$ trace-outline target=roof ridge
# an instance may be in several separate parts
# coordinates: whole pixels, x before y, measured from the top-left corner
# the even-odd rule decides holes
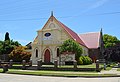
[[[82,33],[78,35],[86,34],[97,33],[101,33],[99,32],[85,32],[87,33]]]

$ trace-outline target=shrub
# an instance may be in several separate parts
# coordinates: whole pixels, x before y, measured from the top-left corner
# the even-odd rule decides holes
[[[86,56],[85,56],[87,61],[86,64],[92,64],[92,59],[90,57]]]
[[[31,53],[26,51],[25,52],[25,47],[21,46],[18,47],[17,47],[9,54],[9,58],[16,62],[21,62],[23,60],[29,61],[31,56]]]
[[[90,57],[86,56],[80,56],[79,59],[78,64],[83,65],[93,64],[92,63],[92,59]]]
[[[82,57],[79,57],[78,65],[79,63],[79,65],[83,65],[83,62]]]

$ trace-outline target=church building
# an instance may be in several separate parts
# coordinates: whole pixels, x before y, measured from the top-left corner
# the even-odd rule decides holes
[[[37,31],[37,35],[33,42],[32,43],[32,55],[31,57],[33,64],[37,64],[38,59],[39,60],[43,60],[41,61],[47,64],[52,63],[54,63],[54,60],[58,60],[58,63],[64,62],[61,64],[65,64],[65,62],[69,61],[73,61],[75,58],[75,54],[70,54],[64,55],[63,53],[63,55],[59,53],[59,46],[66,40],[71,39],[77,42],[81,46],[83,50],[83,54],[81,55],[85,55],[90,56],[94,63],[97,60],[95,59],[100,59],[104,56],[102,55],[104,48],[102,36],[102,30],[99,32],[93,32],[82,34],[75,33],[75,32],[65,25],[58,20],[53,16],[53,13],[51,13],[51,15],[47,22],[46,23],[43,27],[42,29]],[[82,30],[81,28],[80,30]]]

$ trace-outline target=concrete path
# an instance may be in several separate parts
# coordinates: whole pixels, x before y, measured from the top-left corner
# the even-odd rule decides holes
[[[108,71],[104,71],[106,70],[99,72],[102,74],[115,74],[120,75],[120,71],[117,71],[117,68],[112,68],[112,69]]]
[[[78,78],[79,77],[75,78],[59,77],[54,77],[40,76],[25,75],[8,74],[6,74],[0,73],[0,82],[120,82],[120,77],[116,77],[102,78],[81,78],[80,77]]]

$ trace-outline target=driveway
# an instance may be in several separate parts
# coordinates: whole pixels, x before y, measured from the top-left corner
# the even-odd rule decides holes
[[[72,78],[68,77],[70,78],[64,77],[54,77],[40,76],[25,75],[10,74],[6,74],[0,73],[0,82],[120,82],[120,77],[116,77],[102,78],[82,78],[78,77]]]

